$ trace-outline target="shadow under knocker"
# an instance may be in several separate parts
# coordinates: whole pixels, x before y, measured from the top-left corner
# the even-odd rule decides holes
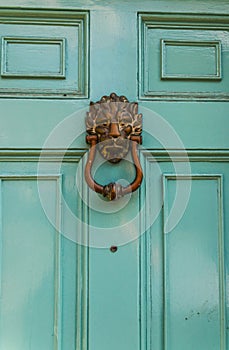
[[[88,185],[91,189],[109,199],[114,200],[135,191],[140,187],[143,177],[142,170],[138,155],[138,149],[137,145],[142,143],[142,138],[141,134],[142,130],[142,114],[138,114],[138,103],[134,102],[129,102],[125,96],[118,96],[114,93],[111,93],[110,96],[104,96],[96,103],[91,102],[89,111],[86,118],[86,129],[87,131],[86,142],[91,145],[85,169],[85,178]],[[114,164],[119,162],[126,156],[130,148],[136,172],[136,176],[132,183],[125,187],[118,183],[110,183],[106,185],[101,185],[94,180],[91,174],[92,167],[95,159],[97,143],[100,154],[108,161]]]

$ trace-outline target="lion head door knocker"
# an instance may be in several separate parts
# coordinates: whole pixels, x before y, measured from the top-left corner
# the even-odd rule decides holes
[[[138,104],[135,102],[129,102],[125,96],[117,96],[114,92],[108,96],[104,96],[96,103],[91,102],[89,111],[86,118],[86,129],[88,134],[86,138],[87,143],[91,145],[85,171],[85,178],[89,187],[96,192],[111,200],[117,199],[138,189],[141,184],[143,176],[141,167],[137,151],[137,144],[141,144],[142,139],[141,135],[142,129],[142,114],[138,114]],[[118,183],[110,183],[104,186],[100,185],[92,178],[91,171],[95,157],[96,151],[96,143],[102,157],[113,164],[120,162],[128,153],[130,148],[131,148],[132,157],[136,171],[136,175],[134,181],[126,187],[124,187]]]

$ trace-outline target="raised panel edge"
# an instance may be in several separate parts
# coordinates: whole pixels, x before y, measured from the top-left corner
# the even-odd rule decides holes
[[[166,221],[166,217],[168,217],[167,199],[167,188],[169,180],[185,180],[189,181],[198,180],[198,181],[205,180],[217,180],[217,194],[218,212],[217,210],[218,218],[218,240],[219,272],[219,303],[220,325],[220,350],[226,350],[226,340],[225,305],[225,278],[224,255],[224,233],[223,210],[223,174],[188,174],[190,175],[182,174],[163,174],[163,234],[164,240],[163,244],[164,256],[164,274],[163,278],[164,284],[164,300],[163,304],[164,316],[164,324],[163,328],[164,332],[164,348],[165,350],[169,348],[169,344],[167,342],[166,323],[167,325],[166,312],[167,307],[166,284],[166,245],[165,238],[168,233],[165,227]]]
[[[55,279],[54,292],[55,296],[54,305],[54,322],[53,329],[54,341],[54,345],[53,350],[61,350],[61,327],[62,329],[61,318],[62,301],[61,282],[62,275],[61,264],[61,241],[60,237],[61,227],[61,209],[62,207],[61,200],[62,174],[47,174],[43,175],[31,174],[0,174],[0,204],[2,199],[2,181],[23,181],[21,180],[34,181],[44,180],[51,181],[56,181],[57,186],[56,191],[57,189],[56,217],[56,221],[55,225],[59,232],[56,232],[55,245],[54,266],[55,264]],[[2,210],[0,210],[0,230],[2,225]],[[2,243],[0,238],[0,249],[2,249]]]
[[[89,19],[90,21],[89,11],[85,10],[76,10],[71,9],[67,10],[40,9],[22,8],[24,9],[12,8],[0,8],[0,23],[5,24],[29,24],[48,25],[77,26],[79,31],[79,56],[78,71],[79,77],[78,86],[78,90],[72,89],[55,89],[50,90],[46,89],[38,90],[40,89],[19,89],[0,89],[0,97],[9,98],[37,98],[70,99],[87,99],[89,95]]]
[[[157,91],[149,92],[147,86],[147,81],[145,80],[144,73],[146,41],[146,35],[148,28],[152,28],[160,26],[160,28],[191,28],[219,30],[229,30],[229,16],[225,15],[210,15],[191,13],[159,13],[161,12],[150,13],[138,12],[138,72],[138,94],[139,100],[147,100],[158,101],[162,100],[167,101],[229,101],[229,93],[224,93],[216,92],[218,93],[204,92],[191,92],[193,93],[185,92],[155,92]],[[153,20],[155,24],[151,24]]]
[[[49,38],[27,37],[10,37],[2,37],[2,41],[1,70],[1,76],[5,78],[11,77],[16,78],[26,78],[30,77],[37,78],[50,78],[65,79],[65,38]],[[50,44],[50,45],[55,44],[60,46],[60,63],[59,72],[55,73],[51,73],[43,72],[39,73],[33,72],[27,74],[20,72],[9,72],[7,69],[7,45],[11,43],[12,44],[16,43],[19,44],[39,44],[43,45]]]
[[[193,41],[177,40],[173,40],[161,39],[161,79],[164,80],[218,80],[222,80],[221,71],[221,41]],[[216,74],[197,75],[185,74],[172,74],[166,73],[166,61],[167,63],[166,54],[166,46],[188,46],[203,47],[201,48],[208,47],[215,47],[215,68]]]

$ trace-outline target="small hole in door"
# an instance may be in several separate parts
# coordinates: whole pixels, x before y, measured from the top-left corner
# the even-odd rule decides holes
[[[118,248],[117,246],[111,246],[110,249],[111,252],[113,253],[117,252]]]

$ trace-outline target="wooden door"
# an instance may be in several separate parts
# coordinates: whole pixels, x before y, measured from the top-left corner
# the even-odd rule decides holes
[[[228,197],[229,175],[228,161],[229,31],[228,3],[222,0],[200,1],[109,1],[3,0],[0,9],[1,57],[0,92],[1,118],[0,141],[0,227],[1,247],[0,350],[228,350],[228,225]],[[85,118],[91,102],[113,92],[125,96],[132,102],[136,101],[143,116],[143,142],[139,152],[144,175],[143,183],[137,191],[116,201],[109,202],[88,188],[83,176],[89,147],[85,140]],[[135,175],[131,157],[116,164],[107,163],[98,153],[93,170],[93,176],[101,185],[114,181],[131,182]]]

